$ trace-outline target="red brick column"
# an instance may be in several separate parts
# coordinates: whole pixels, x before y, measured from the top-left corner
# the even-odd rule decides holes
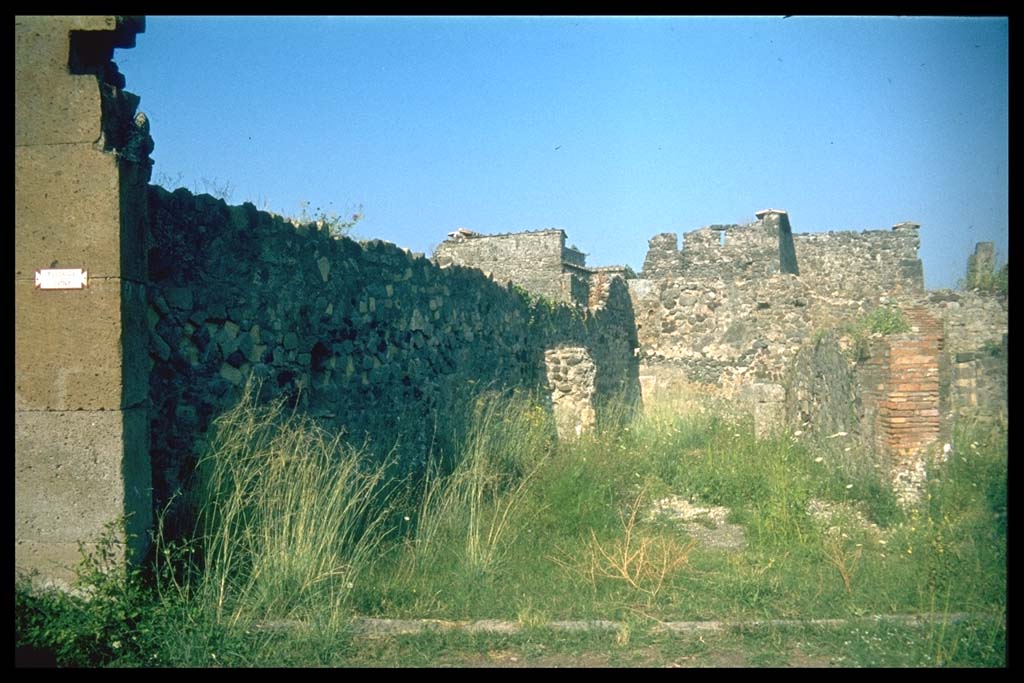
[[[917,498],[924,480],[927,452],[940,438],[939,382],[939,358],[943,341],[942,323],[923,308],[914,307],[903,310],[911,326],[911,332],[889,337],[888,369],[885,388],[878,412],[878,439],[890,455],[894,485],[902,499],[909,502]]]

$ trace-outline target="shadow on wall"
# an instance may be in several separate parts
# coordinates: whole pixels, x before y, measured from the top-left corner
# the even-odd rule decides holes
[[[590,349],[596,365],[595,390],[595,408],[599,420],[605,417],[625,418],[642,405],[641,390],[639,378],[640,359],[637,353],[640,345],[638,341],[636,319],[632,301],[626,281],[618,276],[610,280],[606,297],[588,322],[592,324]]]
[[[290,404],[361,445],[365,441],[379,459],[396,449],[402,473],[422,473],[428,458],[452,442],[451,425],[473,397],[486,390],[517,390],[545,395],[544,350],[558,343],[570,343],[592,349],[598,368],[596,404],[608,405],[609,396],[639,396],[635,325],[624,282],[611,286],[607,303],[591,315],[573,307],[534,302],[484,276],[479,270],[455,266],[443,269],[387,242],[336,239],[314,226],[295,226],[248,204],[232,207],[210,196],[149,187],[149,295],[151,447],[155,506],[160,511],[180,489],[188,489],[197,454],[204,449],[212,419],[236,402],[248,377],[262,382],[261,400],[285,397]],[[170,532],[188,523],[171,512]]]

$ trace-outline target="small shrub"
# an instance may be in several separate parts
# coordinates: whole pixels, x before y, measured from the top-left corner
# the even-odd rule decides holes
[[[326,230],[328,234],[335,238],[347,236],[364,216],[361,204],[349,217],[344,217],[333,211],[329,211],[318,206],[311,209],[309,201],[301,201],[300,206],[300,215],[291,222],[301,225],[315,224],[318,229]]]
[[[144,663],[145,653],[154,650],[161,633],[167,628],[166,613],[160,609],[150,585],[145,580],[143,567],[124,562],[124,521],[116,521],[109,524],[92,545],[78,544],[82,558],[77,569],[77,576],[70,591],[35,588],[32,577],[20,577],[15,588],[16,650],[48,654],[49,664],[63,666],[100,666],[116,663]]]
[[[852,344],[850,349],[851,359],[857,362],[865,360],[869,357],[869,337],[876,334],[884,336],[903,333],[910,330],[910,326],[902,312],[896,306],[880,306],[848,328],[852,340]]]
[[[896,306],[880,306],[866,316],[862,325],[866,332],[870,334],[877,333],[885,336],[909,331],[910,327],[902,313]]]
[[[666,580],[688,563],[690,554],[697,544],[693,541],[683,544],[671,536],[653,534],[639,527],[638,516],[642,504],[647,503],[642,489],[629,507],[628,512],[621,516],[622,536],[612,541],[602,543],[592,529],[588,555],[584,559],[585,566],[582,570],[595,586],[599,578],[623,582],[646,597],[648,604],[656,599]],[[574,570],[571,566],[563,564],[566,569]],[[563,561],[554,558],[557,563]]]

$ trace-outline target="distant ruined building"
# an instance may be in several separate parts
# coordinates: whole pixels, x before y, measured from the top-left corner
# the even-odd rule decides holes
[[[900,223],[887,230],[794,234],[786,211],[767,208],[751,224],[708,226],[679,236],[667,232],[652,237],[643,270],[589,266],[560,228],[489,236],[458,228],[429,260],[387,243],[336,238],[316,224],[297,226],[247,203],[236,207],[209,196],[148,185],[153,145],[147,120],[111,59],[114,49],[130,47],[145,25],[141,17],[51,17],[15,19],[15,566],[45,583],[68,585],[82,544],[93,543],[108,526],[126,521],[120,548],[128,561],[145,555],[155,510],[169,510],[166,529],[188,524],[187,510],[177,510],[215,417],[237,402],[249,380],[259,382],[262,400],[280,398],[329,427],[371,444],[379,434],[398,438],[380,446],[408,473],[422,472],[446,422],[485,392],[524,392],[545,397],[560,439],[574,439],[623,407],[685,395],[742,399],[753,414],[759,435],[782,429],[842,437],[880,458],[909,502],[919,490],[923,464],[937,452],[957,417],[1006,422],[1007,298],[978,291],[924,291],[917,224]],[[883,306],[899,307],[911,327],[904,333],[853,340],[842,328]],[[980,245],[971,263],[978,273],[991,261],[990,246]]]
[[[539,296],[586,306],[589,294],[608,276],[625,280],[635,320],[639,379],[645,401],[684,395],[743,399],[754,414],[756,430],[763,435],[785,428],[824,436],[839,434],[884,461],[901,496],[910,503],[919,492],[924,463],[948,440],[953,417],[967,415],[1006,421],[1005,353],[1007,317],[1006,301],[970,292],[925,292],[919,256],[919,224],[901,221],[890,229],[793,234],[787,211],[771,209],[756,212],[757,221],[743,225],[714,225],[684,233],[680,249],[678,235],[664,232],[651,238],[642,273],[635,277],[625,267],[588,268],[579,251],[564,248],[565,236],[561,229],[496,235],[459,232],[439,246],[434,256],[439,265],[458,264],[479,268],[499,282],[509,281]],[[849,327],[882,306],[898,308],[911,327],[905,333],[861,339],[862,349],[850,349]],[[987,258],[990,245],[982,243],[971,263]],[[977,352],[985,345],[1002,353]]]

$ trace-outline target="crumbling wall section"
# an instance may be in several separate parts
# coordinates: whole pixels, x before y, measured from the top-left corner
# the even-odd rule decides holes
[[[1000,295],[969,291],[942,290],[929,293],[926,302],[929,310],[943,321],[946,340],[942,357],[942,372],[943,412],[951,420],[961,418],[976,419],[1006,425],[1008,417],[1008,297]]]
[[[551,389],[551,399],[558,436],[563,440],[572,440],[580,437],[583,433],[592,429],[595,423],[595,413],[593,399],[595,388],[595,364],[585,347],[558,346],[545,352],[545,361],[548,383]]]
[[[748,225],[716,225],[685,233],[683,237],[682,259],[684,272],[687,277],[695,279],[735,279],[766,278],[779,273],[779,243],[778,226],[759,221]]]
[[[758,213],[760,220],[746,225],[714,225],[684,233],[682,250],[677,250],[677,236],[672,233],[661,233],[650,240],[643,275],[647,279],[678,277],[705,280],[724,280],[765,279],[780,273],[797,274],[814,291],[825,297],[846,301],[864,301],[876,304],[883,298],[920,295],[924,291],[922,263],[918,257],[919,225],[907,222],[896,224],[891,230],[843,231],[797,234],[790,233],[788,214],[781,210],[766,210]],[[790,243],[795,253],[795,261],[784,268]]]
[[[497,235],[457,235],[439,244],[433,257],[440,266],[456,264],[480,269],[501,284],[512,282],[532,293],[559,302],[572,302],[574,294],[580,297],[580,284],[573,284],[573,273],[563,266],[568,257],[570,266],[582,258],[582,253],[565,247],[565,233],[558,229]]]
[[[799,234],[793,236],[801,276],[815,291],[834,292],[836,296],[850,300],[866,300],[878,302],[881,297],[891,298],[920,295],[924,293],[923,268],[918,255],[919,241],[919,225],[911,223],[900,223],[889,230],[845,231]]]
[[[642,277],[646,279],[655,279],[681,276],[683,269],[683,261],[678,245],[678,236],[674,233],[661,233],[649,238],[648,249],[643,266]]]
[[[786,422],[795,430],[802,430],[820,439],[841,438],[844,445],[851,443],[865,449],[874,450],[874,431],[868,427],[874,422],[874,412],[868,413],[866,404],[876,409],[881,394],[878,386],[884,383],[882,368],[877,359],[871,370],[858,371],[857,365],[843,347],[836,331],[832,330],[808,341],[798,352],[786,381]]]
[[[652,378],[648,383],[664,384],[681,382],[725,388],[737,384],[781,381],[788,365],[814,325],[815,300],[796,276],[779,274],[767,279],[703,280],[686,278],[640,279],[628,281],[637,322],[642,374]]]

